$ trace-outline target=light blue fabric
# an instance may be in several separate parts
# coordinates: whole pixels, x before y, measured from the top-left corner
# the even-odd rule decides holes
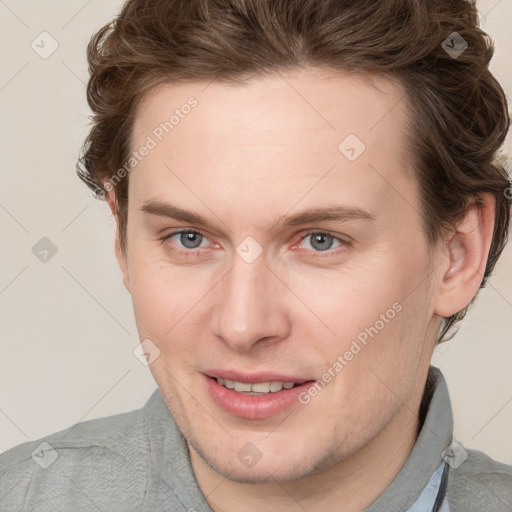
[[[409,508],[407,512],[432,512],[439,490],[445,465],[445,461],[443,461],[436,470],[421,494],[413,505]],[[440,512],[449,512],[449,506],[445,498],[443,502]]]

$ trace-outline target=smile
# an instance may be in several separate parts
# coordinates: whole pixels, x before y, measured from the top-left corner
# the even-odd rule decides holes
[[[262,395],[279,392],[283,389],[290,389],[301,384],[297,382],[292,382],[272,381],[256,383],[246,383],[235,381],[228,379],[217,378],[216,380],[218,384],[232,390],[249,395]]]
[[[299,382],[289,381],[265,381],[248,383],[229,379],[203,375],[207,394],[223,411],[235,416],[248,419],[263,419],[275,416],[293,407],[298,401],[299,395],[310,387],[315,382],[311,380]]]

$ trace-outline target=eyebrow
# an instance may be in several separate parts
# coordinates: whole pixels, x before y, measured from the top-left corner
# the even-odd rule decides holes
[[[334,205],[332,206],[311,208],[292,215],[282,215],[277,218],[271,231],[275,231],[281,227],[302,225],[310,223],[318,223],[328,221],[335,221],[342,222],[352,220],[376,220],[376,215],[361,208],[341,205]],[[214,227],[206,218],[196,213],[188,211],[166,202],[158,201],[146,201],[141,208],[144,213],[173,219],[210,228]]]
[[[149,214],[173,219],[183,221],[188,223],[206,226],[210,226],[209,221],[204,217],[200,215],[177,207],[169,203],[158,201],[146,201],[141,208],[141,211]]]

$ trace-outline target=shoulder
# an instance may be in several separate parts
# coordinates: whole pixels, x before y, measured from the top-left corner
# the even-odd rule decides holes
[[[510,512],[512,508],[512,466],[496,461],[481,451],[466,449],[467,457],[459,466],[451,468],[448,481],[448,495],[451,512],[479,512],[486,510],[497,512]]]
[[[24,443],[12,448],[0,455],[0,511],[33,509],[35,501],[41,503],[33,510],[92,510],[96,507],[108,510],[135,510],[143,495],[147,479],[148,456],[149,452],[143,409],[75,424],[69,428],[37,440]]]

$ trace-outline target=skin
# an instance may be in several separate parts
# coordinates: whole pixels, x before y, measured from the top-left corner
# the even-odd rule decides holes
[[[406,460],[417,438],[419,408],[440,319],[462,309],[474,297],[481,281],[490,244],[494,219],[492,199],[483,195],[483,208],[471,207],[455,231],[430,254],[421,224],[418,188],[411,166],[407,138],[407,105],[400,85],[381,78],[357,77],[316,69],[305,69],[265,76],[244,84],[196,83],[163,86],[150,92],[139,106],[132,135],[132,148],[141,147],[152,130],[192,95],[199,105],[130,172],[126,253],[116,237],[116,251],[126,287],[131,295],[140,339],[151,339],[161,352],[150,368],[170,410],[187,440],[193,469],[203,494],[214,511],[268,511],[268,504],[289,510],[360,511],[372,503],[389,485]],[[291,409],[268,419],[243,419],[225,412],[208,396],[201,374],[207,368],[232,368],[253,373],[266,370],[317,379],[347,350],[359,333],[371,326],[397,302],[402,310],[306,405],[297,402]],[[312,222],[296,226],[282,226],[276,219],[312,208],[336,205],[359,207],[376,218]],[[160,200],[206,217],[209,227],[142,212],[144,203]],[[367,149],[352,163],[339,151],[338,145],[351,133],[363,140]],[[264,251],[253,263],[247,263],[235,250],[250,235]],[[183,229],[201,230],[200,248],[186,248],[178,235],[162,242],[161,237]],[[236,454],[247,443],[255,444],[262,457],[252,468],[245,467]],[[320,250],[310,230],[334,236]],[[115,213],[115,189],[108,197]]]

